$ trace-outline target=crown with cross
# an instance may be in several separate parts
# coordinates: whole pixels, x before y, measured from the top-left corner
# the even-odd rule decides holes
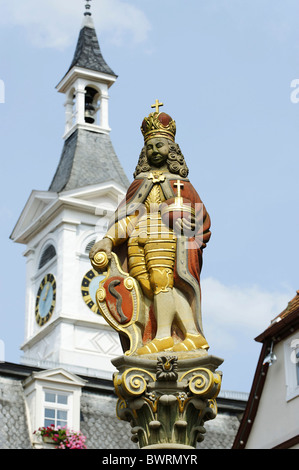
[[[162,137],[170,139],[174,142],[175,140],[176,128],[176,124],[174,120],[167,114],[163,112],[160,112],[159,108],[164,104],[159,102],[159,100],[156,100],[155,104],[150,106],[156,110],[143,120],[141,127],[141,131],[144,137],[145,144],[149,139],[156,137]]]

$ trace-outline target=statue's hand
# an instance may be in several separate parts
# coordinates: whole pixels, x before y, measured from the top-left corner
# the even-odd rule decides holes
[[[195,235],[195,231],[196,225],[195,217],[191,216],[190,220],[183,217],[184,218],[178,218],[175,223],[174,226],[175,231],[181,235],[184,235],[189,237]]]
[[[110,259],[111,259],[112,244],[112,240],[109,238],[103,238],[103,239],[95,243],[91,249],[89,254],[89,258],[92,260],[98,252],[105,252],[109,260]]]

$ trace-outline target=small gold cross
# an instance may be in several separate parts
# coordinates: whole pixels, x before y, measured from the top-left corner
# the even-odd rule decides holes
[[[163,103],[159,103],[159,101],[160,100],[156,99],[155,104],[151,105],[151,108],[156,108],[156,112],[158,113],[159,111],[159,107],[163,106]]]
[[[184,188],[184,184],[179,180],[178,179],[176,183],[174,183],[174,187],[178,188],[177,189],[177,197],[180,198],[181,198],[181,188],[182,190]]]

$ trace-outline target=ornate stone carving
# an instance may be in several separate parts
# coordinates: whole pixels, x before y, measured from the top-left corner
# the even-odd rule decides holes
[[[215,366],[221,363],[221,359],[210,356],[193,360],[193,367],[188,371],[190,360],[179,360],[177,356],[169,356],[159,355],[156,361],[148,361],[140,359],[119,358],[113,361],[120,371],[114,375],[114,386],[118,396],[117,415],[120,419],[130,422],[132,429],[132,440],[139,443],[140,448],[153,448],[180,447],[195,448],[198,441],[203,441],[205,432],[204,423],[208,420],[215,418],[217,414],[216,398],[220,390],[221,378],[221,372],[215,372]]]

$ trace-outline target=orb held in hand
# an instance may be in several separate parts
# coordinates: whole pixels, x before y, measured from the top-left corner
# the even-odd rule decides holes
[[[191,201],[185,198],[179,198],[175,197],[168,200],[162,203],[160,207],[161,216],[162,220],[165,225],[179,233],[180,235],[184,235],[188,237],[194,236],[195,226],[195,208]],[[186,227],[181,227],[181,220],[185,221],[187,225]],[[178,225],[181,228],[178,231]]]

